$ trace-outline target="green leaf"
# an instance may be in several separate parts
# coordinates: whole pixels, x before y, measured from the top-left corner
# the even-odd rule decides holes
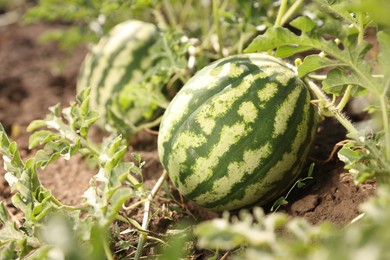
[[[0,259],[7,260],[17,259],[16,252],[16,247],[14,242],[9,242],[11,243],[7,243],[7,245],[3,246],[0,247]],[[0,241],[1,243],[1,239],[0,237]],[[0,235],[1,237],[1,233]]]
[[[12,223],[8,222],[0,229],[0,245],[3,243],[7,243],[13,241],[17,241],[21,239],[23,239],[24,236],[23,235]]]
[[[45,120],[35,120],[33,121],[28,125],[27,130],[29,132],[31,132],[43,127],[47,126],[47,124]]]
[[[329,58],[318,55],[308,55],[310,56],[306,56],[303,62],[298,68],[298,76],[301,78],[314,71],[322,69],[329,67],[345,66],[349,65],[344,63],[339,60],[329,59]]]
[[[52,160],[59,157],[57,156],[58,157],[53,156],[53,153],[48,153],[42,150],[40,150],[36,153],[35,158],[35,160],[38,168],[39,167],[45,168]],[[58,155],[58,153],[55,154]]]
[[[339,1],[332,1],[337,3],[331,3],[330,4],[328,0],[315,0],[315,1],[321,9],[321,10],[333,15],[343,18],[346,22],[353,24],[356,23],[356,20],[347,9],[348,5],[344,2],[339,3]]]
[[[62,138],[56,134],[52,134],[54,133],[52,131],[44,130],[39,130],[41,131],[34,132],[29,138],[29,149],[31,149],[43,144],[57,140],[59,140]]]
[[[9,145],[9,141],[3,126],[2,125],[0,121],[0,151],[3,153],[8,150]]]
[[[6,222],[10,219],[9,218],[8,212],[3,203],[4,202],[0,202],[0,222],[4,224]]]
[[[362,59],[368,50],[370,45],[363,43],[356,47],[343,50],[339,48],[335,41],[322,38],[313,34],[309,36],[305,34],[298,36],[286,28],[277,27],[268,29],[264,34],[257,37],[251,42],[245,52],[260,52],[272,50],[276,48],[276,56],[286,57],[305,50],[318,50],[323,52],[327,55],[331,56],[334,60],[338,60],[340,64],[344,64],[351,73],[351,77],[355,83],[363,87],[376,93],[380,92],[380,87],[377,81],[371,77],[371,68],[369,64]],[[313,68],[307,68],[309,71]]]
[[[380,52],[378,56],[378,59],[379,67],[384,70],[383,72],[385,75],[385,79],[389,79],[390,77],[390,34],[386,33],[380,30],[377,34],[378,43],[379,43]]]
[[[251,42],[245,52],[261,52],[271,50],[275,48],[285,47],[292,48],[289,52],[290,55],[300,52],[312,49],[321,50],[333,56],[338,57],[344,57],[341,51],[336,44],[332,41],[327,41],[323,39],[313,35],[309,36],[305,34],[299,36],[295,34],[289,30],[285,28],[278,27],[268,29],[264,34],[257,37]],[[295,52],[291,51],[296,48]]]
[[[34,207],[32,211],[33,221],[38,221],[42,220],[45,216],[47,216],[49,211],[53,208],[50,201],[52,197],[50,193],[49,196],[43,199],[39,200],[42,203],[34,203]]]
[[[8,158],[4,162],[4,169],[7,171],[12,173],[16,178],[20,177],[24,169],[24,164],[20,156],[17,145],[15,142],[13,142],[9,144],[8,149],[4,151],[4,155]],[[5,135],[6,139],[5,138],[7,144],[9,141]]]
[[[306,16],[300,16],[290,22],[290,25],[306,33],[312,31],[317,25],[313,20]]]
[[[82,103],[86,100],[89,99],[90,95],[91,89],[90,87],[85,87],[87,88],[83,88],[76,96],[76,100],[80,103]],[[81,105],[82,109],[84,109],[88,110],[88,107],[82,106]]]
[[[122,189],[117,190],[112,197],[111,202],[108,208],[107,213],[105,218],[107,226],[111,224],[115,219],[119,211],[122,207],[125,202],[131,197],[133,193],[131,189],[126,188],[122,188]]]
[[[296,45],[284,45],[286,46],[282,46],[278,47],[275,53],[275,56],[282,58],[286,58],[294,55],[298,53],[300,53],[311,50],[312,49],[311,47]]]
[[[353,143],[348,143],[341,148],[338,153],[338,158],[347,165],[353,165],[362,160],[364,160],[368,157],[367,156],[363,151],[362,149],[355,149]]]
[[[354,85],[354,86],[351,92],[351,95],[356,96],[361,95],[366,93],[366,89],[362,88],[362,83],[359,78],[357,78],[354,74],[348,75],[343,71],[338,69],[334,69],[330,71],[329,71],[327,75],[327,78],[322,82],[323,84],[323,91],[329,94],[340,95],[344,92],[348,84],[349,85]]]
[[[42,246],[36,249],[30,259],[31,260],[37,260],[46,259],[50,259],[50,251],[54,250],[52,245],[42,245]]]
[[[384,146],[383,141],[384,137],[382,133],[375,133],[363,139],[351,141],[344,145],[342,149],[338,152],[339,159],[345,163],[344,168],[349,170],[349,171],[354,178],[356,183],[362,183],[368,179],[372,179],[375,177],[377,182],[385,184],[389,183],[389,177],[388,172],[390,172],[390,164],[383,155],[383,150]]]
[[[195,232],[196,236],[200,237],[199,242],[198,240],[199,245],[205,248],[212,249],[218,248],[224,250],[232,250],[246,243],[247,241],[245,234],[241,234],[247,229],[244,225],[245,230],[242,229],[242,232],[237,229],[235,230],[233,226],[230,226],[228,222],[224,220],[220,219],[215,220],[207,221],[201,223],[196,227]]]
[[[113,169],[111,174],[109,178],[109,180],[111,187],[120,187],[123,182],[128,177],[126,176],[130,173],[130,169],[135,165],[131,162],[123,162],[121,163],[120,163]]]
[[[280,207],[281,206],[288,205],[288,202],[284,196],[282,196],[278,198],[273,204],[271,208],[271,212],[272,211],[276,208]]]
[[[390,2],[387,0],[372,0],[368,1],[360,0],[354,0],[352,6],[354,9],[356,11],[364,13],[368,13],[371,19],[373,19],[376,23],[387,26],[390,26],[390,20],[388,11],[390,7]]]

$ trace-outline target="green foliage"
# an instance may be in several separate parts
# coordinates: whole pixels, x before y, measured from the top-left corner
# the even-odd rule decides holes
[[[58,22],[68,24],[73,24],[74,26],[67,29],[56,30],[48,34],[44,38],[57,39],[63,47],[74,48],[78,42],[95,42],[115,25],[120,22],[131,18],[141,11],[150,6],[153,1],[145,0],[126,1],[118,0],[94,1],[82,0],[71,0],[66,2],[59,0],[40,0],[37,5],[27,10],[23,21],[27,23],[40,22]]]
[[[289,23],[300,31],[299,35],[289,29],[281,27],[274,27],[269,29],[263,34],[254,39],[245,52],[266,51],[274,51],[276,56],[286,58],[294,56],[303,57],[303,61],[298,62],[297,72],[299,77],[305,78],[307,83],[311,77],[323,86],[321,91],[313,82],[309,83],[318,99],[316,102],[324,116],[334,116],[344,125],[350,133],[350,137],[357,140],[347,145],[341,152],[341,157],[347,162],[347,168],[359,172],[359,181],[363,181],[368,177],[380,177],[380,173],[388,171],[388,167],[390,160],[390,154],[389,101],[389,78],[390,36],[380,28],[376,27],[377,35],[373,34],[373,30],[368,29],[376,22],[381,24],[382,20],[376,21],[374,16],[367,16],[363,9],[368,12],[373,11],[367,6],[374,6],[365,4],[355,8],[348,5],[348,1],[337,1],[317,0],[315,4],[308,9],[320,9],[322,13],[313,11],[311,17],[299,16]],[[351,96],[364,95],[368,93],[373,97],[373,102],[379,109],[375,112],[382,122],[378,124],[383,133],[382,138],[376,140],[379,142],[374,144],[365,136],[373,134],[366,129],[356,129],[340,112]],[[379,49],[374,61],[368,59],[367,54],[373,46],[364,39],[366,32],[378,39]],[[340,103],[336,106],[321,92],[323,91],[332,96],[334,101],[340,96]],[[379,162],[363,166],[367,159],[367,154],[374,160]],[[364,146],[364,152],[350,152],[360,146]],[[308,51],[317,53],[305,55]],[[347,159],[352,153],[354,158]],[[381,74],[375,77],[371,74]],[[355,163],[359,166],[350,165]]]
[[[199,247],[215,250],[224,250],[233,251],[232,259],[351,259],[364,256],[372,259],[386,259],[390,256],[390,252],[388,248],[389,228],[387,224],[390,219],[390,190],[387,185],[379,189],[378,196],[363,204],[361,208],[365,215],[362,219],[357,220],[344,228],[340,229],[329,223],[323,223],[314,226],[302,218],[295,218],[289,221],[287,215],[280,213],[267,215],[259,208],[254,208],[252,212],[243,210],[236,216],[223,215],[224,217],[203,222],[196,227],[195,234],[199,237],[198,242]]]
[[[0,124],[0,151],[3,155],[4,161],[5,177],[13,192],[12,202],[23,214],[24,220],[23,224],[16,225],[10,218],[4,205],[0,203],[0,253],[3,259],[11,259],[18,257],[30,256],[34,259],[48,259],[52,254],[69,259],[107,259],[103,256],[111,257],[108,229],[117,218],[135,225],[140,225],[130,218],[120,218],[120,211],[124,203],[131,198],[135,201],[145,200],[147,189],[136,179],[141,179],[143,162],[139,156],[135,155],[137,163],[124,161],[123,157],[128,150],[121,136],[109,139],[100,146],[93,143],[89,140],[88,134],[91,127],[98,118],[97,114],[89,109],[89,88],[77,95],[77,102],[63,109],[58,105],[51,108],[51,113],[43,120],[34,120],[27,129],[33,132],[29,141],[30,148],[44,147],[37,150],[36,155],[24,162],[21,158],[16,143],[10,141]],[[46,167],[60,157],[68,159],[77,153],[89,157],[97,163],[99,169],[97,174],[91,179],[89,188],[84,192],[84,204],[77,207],[65,205],[59,201],[41,184],[38,174],[39,169]]]
[[[256,33],[257,28],[263,30],[272,25],[271,21],[276,15],[278,7],[269,0],[259,2],[253,0],[247,1],[231,0],[227,1],[217,0],[196,1],[188,0],[165,0],[161,1],[151,0],[134,0],[130,1],[114,0],[95,1],[79,0],[73,0],[65,2],[58,0],[40,0],[37,5],[27,11],[24,17],[25,23],[42,22],[58,22],[72,26],[47,32],[42,38],[49,40],[56,40],[64,48],[73,49],[79,42],[96,42],[114,26],[126,20],[135,19],[153,23],[163,30],[171,30],[184,33],[187,37],[199,39],[200,43],[197,53],[199,58],[199,69],[207,64],[210,58],[215,59],[222,55],[241,53],[245,45]],[[224,46],[219,46],[221,42]]]
[[[290,194],[294,189],[299,188],[303,188],[306,184],[306,182],[313,179],[312,175],[313,173],[315,164],[313,163],[312,163],[309,168],[308,172],[307,177],[301,178],[298,179],[292,186],[286,194],[278,198],[273,204],[270,210],[273,211],[277,211],[280,207],[288,204],[288,198]]]
[[[360,184],[369,179],[377,178],[377,181],[381,183],[389,183],[390,179],[389,172],[390,174],[390,162],[383,156],[382,151],[384,150],[382,146],[384,137],[383,133],[376,133],[372,136],[367,137],[364,139],[362,138],[358,140],[352,140],[348,143],[344,145],[338,154],[339,159],[345,163],[345,168],[349,170],[356,182]]]

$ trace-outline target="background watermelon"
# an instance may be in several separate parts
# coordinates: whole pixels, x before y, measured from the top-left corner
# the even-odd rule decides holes
[[[147,72],[156,60],[152,59],[152,49],[158,41],[159,35],[158,29],[155,25],[135,20],[129,20],[116,26],[92,48],[85,58],[79,74],[78,84],[78,91],[86,87],[91,87],[91,99],[90,103],[91,109],[98,111],[102,117],[99,123],[101,127],[119,130],[125,134],[131,134],[141,125],[157,118],[163,112],[158,109],[162,106],[166,106],[167,102],[161,92],[162,87],[147,83]]]

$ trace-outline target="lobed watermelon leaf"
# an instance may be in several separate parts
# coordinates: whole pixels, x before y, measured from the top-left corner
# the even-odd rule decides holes
[[[343,71],[339,69],[332,69],[327,73],[327,77],[322,83],[323,87],[323,91],[329,94],[333,94],[338,96],[345,92],[348,85],[353,85],[353,88],[350,95],[356,96],[363,95],[367,93],[367,89],[364,88],[359,80],[355,75],[356,74],[349,75]]]

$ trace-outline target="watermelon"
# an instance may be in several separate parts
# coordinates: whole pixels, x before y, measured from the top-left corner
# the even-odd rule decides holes
[[[174,98],[164,113],[160,127],[158,139],[158,147],[159,157],[172,182],[185,197],[201,206],[215,211],[232,210],[253,205],[263,205],[277,198],[296,180],[305,164],[316,129],[318,118],[317,110],[311,103],[311,93],[306,85],[299,79],[294,71],[281,60],[265,54],[245,54],[224,58],[207,66],[195,74],[183,87]]]
[[[135,20],[129,20],[117,25],[92,48],[85,58],[81,67],[77,84],[79,92],[82,88],[91,87],[90,107],[101,115],[101,119],[97,124],[103,127],[108,126],[115,129],[122,129],[122,132],[132,133],[139,126],[147,122],[154,120],[159,107],[151,97],[151,93],[161,90],[147,89],[149,86],[142,84],[145,79],[145,73],[153,64],[151,57],[151,52],[158,39],[158,30],[156,26],[152,24]],[[162,108],[159,114],[162,115]]]

